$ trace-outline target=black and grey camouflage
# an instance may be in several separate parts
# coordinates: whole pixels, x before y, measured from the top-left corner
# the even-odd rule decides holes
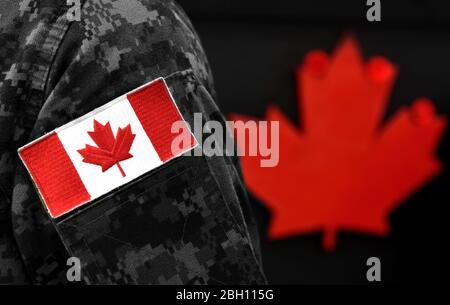
[[[55,222],[47,215],[24,167],[18,160],[17,148],[139,86],[158,77],[164,76],[184,117],[192,122],[194,112],[201,112],[206,119],[224,120],[214,102],[216,98],[209,66],[195,31],[180,7],[171,0],[82,0],[81,21],[68,21],[66,0],[23,0],[0,2],[0,283],[65,283],[66,259],[71,256],[79,257],[83,265],[82,273],[85,283],[134,283],[175,284],[265,283],[254,222],[249,209],[237,159],[227,157],[182,157],[112,193],[89,206]]]

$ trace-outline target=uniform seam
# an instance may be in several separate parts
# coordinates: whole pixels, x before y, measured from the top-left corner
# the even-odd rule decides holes
[[[43,94],[42,99],[40,105],[42,107],[47,97],[46,93],[48,88],[48,84],[52,69],[53,69],[55,62],[61,46],[65,40],[69,31],[70,31],[71,27],[74,22],[70,22],[67,18],[66,12],[61,15],[52,27],[52,29],[60,25],[66,29],[62,29],[63,33],[57,41],[51,46],[52,52],[52,57],[47,69],[45,73],[45,80],[42,89]],[[63,9],[58,10],[58,15],[66,10]],[[46,38],[48,38],[48,34],[47,36]]]

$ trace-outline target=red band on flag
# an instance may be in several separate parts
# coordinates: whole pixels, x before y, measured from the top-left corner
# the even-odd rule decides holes
[[[80,178],[77,172],[57,135],[53,134],[39,141],[28,146],[22,149],[19,153],[33,178],[41,195],[46,203],[48,210],[53,217],[57,217],[68,212],[83,203],[90,200],[90,196]]]
[[[179,121],[183,121],[183,119],[178,111],[174,102],[171,97],[164,80],[158,80],[150,85],[142,88],[126,96],[129,101],[146,133],[153,145],[161,160],[164,162],[176,156],[178,152],[172,152],[171,146],[173,141],[178,135],[171,132],[172,123]],[[194,146],[195,140],[192,136],[191,145]]]

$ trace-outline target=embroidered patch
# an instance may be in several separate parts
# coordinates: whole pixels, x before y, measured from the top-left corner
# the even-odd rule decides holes
[[[120,97],[24,146],[18,150],[19,155],[34,181],[36,187],[50,215],[55,219],[127,183],[196,147],[197,143],[193,135],[186,145],[174,149],[171,144],[177,135],[171,132],[173,122],[183,122],[188,131],[188,126],[184,121],[169,91],[164,79],[160,78]]]

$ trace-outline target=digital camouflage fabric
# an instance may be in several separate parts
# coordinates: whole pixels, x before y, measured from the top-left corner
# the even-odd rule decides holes
[[[137,87],[159,77],[164,77],[184,118],[192,125],[194,112],[200,112],[205,120],[217,120],[225,124],[223,117],[214,102],[216,98],[209,66],[198,38],[187,17],[175,2],[164,0],[95,0],[81,1],[81,21],[70,21],[67,16],[66,1],[10,0],[0,2],[0,283],[32,283],[53,284],[66,282],[67,259],[74,255],[81,260],[83,282],[93,284],[258,284],[265,283],[254,221],[251,215],[237,159],[228,157],[193,157],[183,156],[144,176],[83,209],[57,220],[51,220],[40,201],[29,176],[16,154],[19,147]]]

